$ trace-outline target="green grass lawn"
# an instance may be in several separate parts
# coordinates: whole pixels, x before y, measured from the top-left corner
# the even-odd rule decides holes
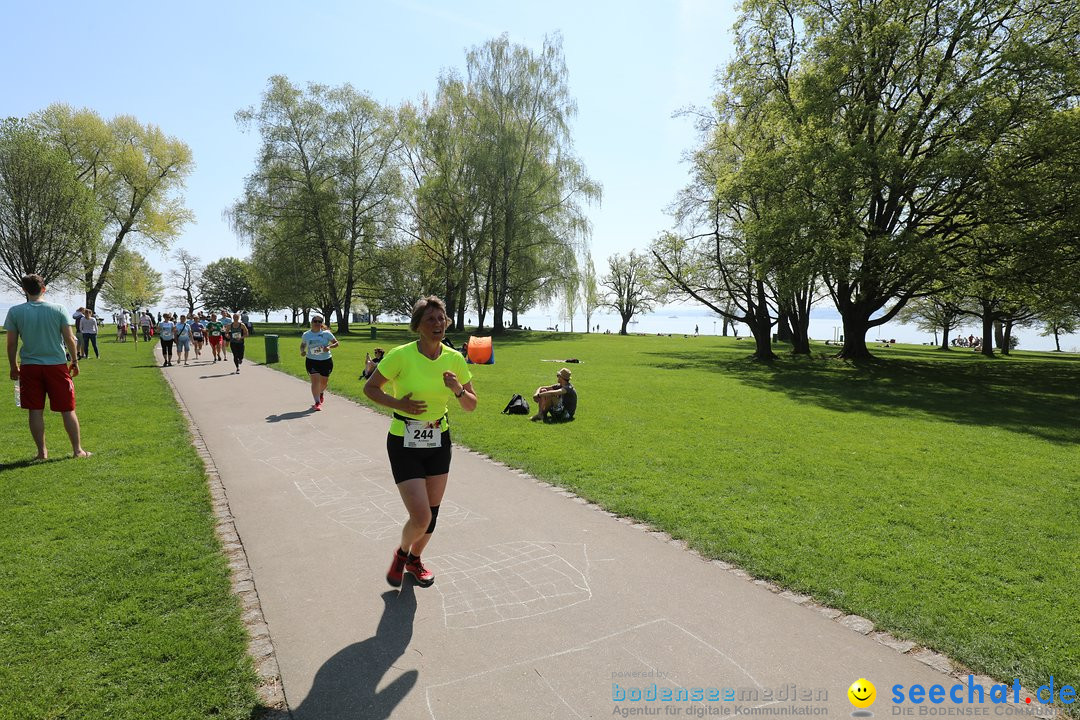
[[[1057,685],[1080,682],[1080,361],[1074,357],[1026,353],[990,361],[972,353],[901,347],[878,350],[883,362],[857,367],[818,356],[755,364],[747,340],[522,333],[495,340],[496,365],[472,367],[481,404],[476,414],[454,413],[455,440],[566,487],[620,514],[638,517],[686,540],[705,555],[726,560],[833,606],[871,618],[878,626],[946,653],[976,670],[1034,688],[1055,676]],[[147,346],[102,341],[102,361],[87,360],[77,384],[85,447],[98,455],[87,461],[21,462],[34,454],[23,411],[0,401],[0,499],[5,531],[0,537],[0,718],[131,718],[246,717],[256,702],[237,603],[229,594],[227,568],[215,537],[203,471]],[[542,425],[499,413],[511,396],[550,382],[569,356],[580,398],[578,421],[568,425]],[[362,326],[337,349],[330,390],[362,399],[359,375],[365,351],[409,341],[408,331],[384,326],[374,342]],[[281,370],[303,377],[298,328],[260,325],[248,345],[249,359],[263,361],[263,331],[281,334]],[[48,415],[48,438],[55,458],[69,451],[58,417]],[[298,410],[310,404],[305,387],[297,386]]]
[[[117,344],[101,334],[102,359],[82,361],[83,372],[75,381],[84,445],[95,457],[75,461],[58,415],[46,411],[46,435],[52,459],[43,463],[28,463],[35,453],[24,411],[14,408],[10,381],[0,406],[0,517],[0,718],[130,719],[248,718],[256,704],[255,676],[246,654],[247,637],[237,600],[231,595],[227,564],[216,538],[205,474],[168,387],[153,364],[150,344]]]
[[[813,358],[784,357],[772,364],[753,363],[748,339],[524,333],[495,340],[495,365],[473,367],[481,405],[475,414],[454,413],[455,440],[565,487],[615,512],[640,518],[681,538],[707,556],[721,558],[834,607],[871,618],[880,628],[940,651],[978,671],[1036,688],[1054,676],[1058,684],[1080,681],[1080,358],[1027,352],[990,360],[970,352],[903,346],[876,350],[883,362],[854,366],[827,358],[821,345]],[[528,397],[537,385],[554,383],[560,364],[542,361],[572,357],[584,361],[572,367],[580,399],[578,419],[571,425],[542,425],[499,413],[514,392]],[[362,399],[359,376],[365,351],[409,341],[406,327],[380,327],[375,342],[361,325],[336,351],[330,390]],[[259,330],[281,333],[281,370],[304,377],[297,328],[270,325]],[[263,360],[263,339],[249,340],[248,358]],[[310,403],[304,388],[297,388],[297,407]]]

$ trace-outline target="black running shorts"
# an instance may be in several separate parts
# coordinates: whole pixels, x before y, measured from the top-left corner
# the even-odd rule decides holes
[[[325,377],[329,377],[333,370],[333,362],[332,358],[321,360],[306,358],[305,364],[308,375],[318,374]]]
[[[445,474],[449,471],[451,459],[451,439],[449,430],[443,430],[441,446],[437,448],[404,448],[404,437],[387,434],[387,450],[393,476],[396,484],[412,479]]]

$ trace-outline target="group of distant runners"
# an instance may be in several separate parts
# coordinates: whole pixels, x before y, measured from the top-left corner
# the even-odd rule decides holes
[[[462,354],[444,341],[450,322],[444,303],[433,295],[416,302],[409,325],[420,339],[367,357],[361,378],[365,380],[364,394],[375,403],[394,410],[385,444],[393,478],[408,515],[385,578],[390,585],[398,588],[407,572],[421,588],[431,586],[435,576],[420,559],[435,529],[448,478],[452,452],[448,409],[452,401],[466,413],[476,409],[478,402],[470,368]],[[33,275],[22,278],[27,302],[10,309],[5,323],[11,378],[21,383],[21,405],[28,410],[31,433],[38,450],[37,459],[47,458],[43,414],[46,396],[53,411],[61,413],[76,457],[90,456],[81,446],[72,378],[79,374],[79,359],[91,343],[97,352],[94,324],[84,324],[83,348],[77,349],[67,313],[59,306],[41,301],[46,286],[40,277]],[[237,312],[219,320],[217,314],[188,316],[165,313],[153,329],[161,344],[164,368],[180,362],[187,366],[192,347],[197,360],[208,342],[215,362],[227,359],[227,344],[239,374],[249,330]],[[340,343],[326,327],[322,316],[314,315],[299,344],[309,378],[314,411],[321,411],[333,366],[332,351]],[[539,413],[533,419],[572,420],[577,403],[569,368],[559,370],[556,385],[538,387],[533,397],[539,404]],[[22,346],[18,362],[15,355],[21,340]]]
[[[232,350],[235,369],[233,374],[239,374],[245,354],[245,341],[250,333],[249,326],[243,322],[241,314],[223,311],[219,321],[217,313],[212,312],[207,316],[201,312],[189,319],[187,315],[182,314],[176,319],[172,313],[166,313],[156,327],[160,341],[164,367],[172,366],[174,348],[177,363],[189,364],[190,351],[194,348],[195,360],[200,359],[205,345],[209,344],[214,363],[228,360],[228,351]]]

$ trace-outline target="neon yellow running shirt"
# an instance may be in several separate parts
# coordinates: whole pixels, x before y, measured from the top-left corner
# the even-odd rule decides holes
[[[398,399],[411,392],[413,400],[426,402],[427,410],[419,416],[407,415],[423,421],[434,422],[443,417],[447,412],[450,399],[454,397],[453,392],[443,382],[443,372],[453,371],[463,387],[471,380],[472,374],[461,353],[444,345],[438,358],[434,361],[420,353],[418,341],[396,347],[387,352],[377,367],[378,372],[388,379],[393,386],[392,395]],[[404,436],[404,421],[394,418],[389,431],[391,435]],[[450,425],[446,422],[444,429]],[[408,414],[395,411],[402,415]]]

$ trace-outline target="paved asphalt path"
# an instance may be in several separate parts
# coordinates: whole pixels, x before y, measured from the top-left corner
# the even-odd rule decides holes
[[[400,591],[389,588],[384,576],[406,515],[389,472],[384,444],[389,418],[331,393],[322,412],[313,412],[307,382],[249,362],[235,375],[231,360],[164,368],[201,433],[220,473],[277,654],[286,697],[295,718],[318,720],[389,718],[427,719],[600,718],[651,711],[662,717],[704,717],[722,714],[852,716],[847,688],[860,677],[876,684],[878,699],[871,709],[879,718],[893,714],[890,689],[894,684],[951,685],[958,681],[926,664],[945,660],[916,648],[904,654],[881,643],[861,618],[830,618],[828,611],[790,593],[781,594],[719,563],[706,561],[679,544],[463,448],[456,447],[446,497],[425,561],[437,576],[433,587],[417,588],[408,577]],[[482,380],[477,383],[481,412],[498,413],[502,405],[484,394]],[[702,701],[676,700],[679,688],[703,688]],[[672,700],[632,701],[637,693],[672,693]],[[722,697],[731,687],[735,700],[708,700],[712,687]]]

